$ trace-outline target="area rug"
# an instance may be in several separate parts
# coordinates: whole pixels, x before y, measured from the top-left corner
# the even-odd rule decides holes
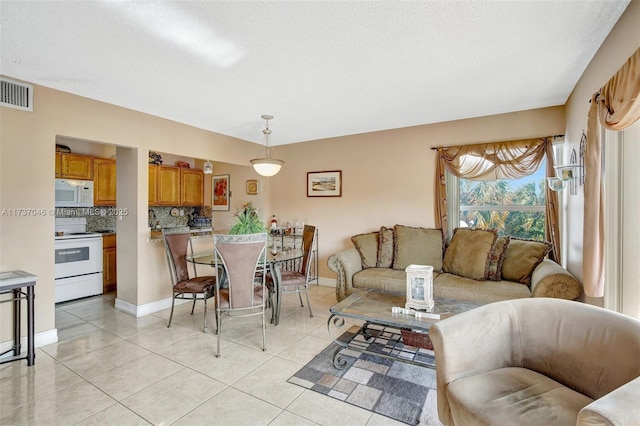
[[[344,369],[336,369],[333,364],[333,355],[339,344],[332,343],[287,381],[407,424],[418,425],[441,425],[437,415],[435,370],[386,358],[345,349],[340,353],[347,364]],[[357,328],[353,328],[342,335],[341,340],[354,334]]]

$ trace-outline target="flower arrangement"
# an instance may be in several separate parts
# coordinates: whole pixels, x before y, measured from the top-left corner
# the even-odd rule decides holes
[[[266,232],[268,231],[259,216],[257,208],[249,202],[240,207],[235,214],[237,221],[232,227],[229,232],[229,234],[250,234]]]

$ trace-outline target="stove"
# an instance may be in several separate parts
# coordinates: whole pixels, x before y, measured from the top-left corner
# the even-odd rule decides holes
[[[83,217],[74,217],[70,218],[55,218],[55,240],[81,238],[88,238],[92,237],[97,238],[101,238],[102,234],[95,232],[86,232],[87,220]]]
[[[103,288],[102,234],[95,232],[86,232],[87,220],[83,217],[76,217],[72,218],[55,218],[55,302],[57,303],[95,295],[103,293]]]

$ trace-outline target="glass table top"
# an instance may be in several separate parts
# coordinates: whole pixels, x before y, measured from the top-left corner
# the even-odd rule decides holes
[[[404,294],[371,289],[363,289],[356,292],[332,307],[330,311],[333,315],[368,321],[399,328],[406,328],[416,330],[428,330],[431,324],[441,319],[470,310],[481,305],[473,303],[441,298],[434,298],[434,307],[428,311],[421,311],[427,316],[419,318],[413,314],[397,313],[392,312],[393,307],[405,308],[406,298]]]

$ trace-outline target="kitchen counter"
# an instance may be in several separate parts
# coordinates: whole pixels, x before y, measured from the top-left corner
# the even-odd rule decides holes
[[[190,232],[192,238],[211,237],[213,234],[213,228],[197,228],[179,227],[176,228],[165,228],[165,231],[169,233],[177,233]],[[150,235],[149,240],[154,241],[154,240],[161,241],[162,239],[162,229],[150,229]]]

